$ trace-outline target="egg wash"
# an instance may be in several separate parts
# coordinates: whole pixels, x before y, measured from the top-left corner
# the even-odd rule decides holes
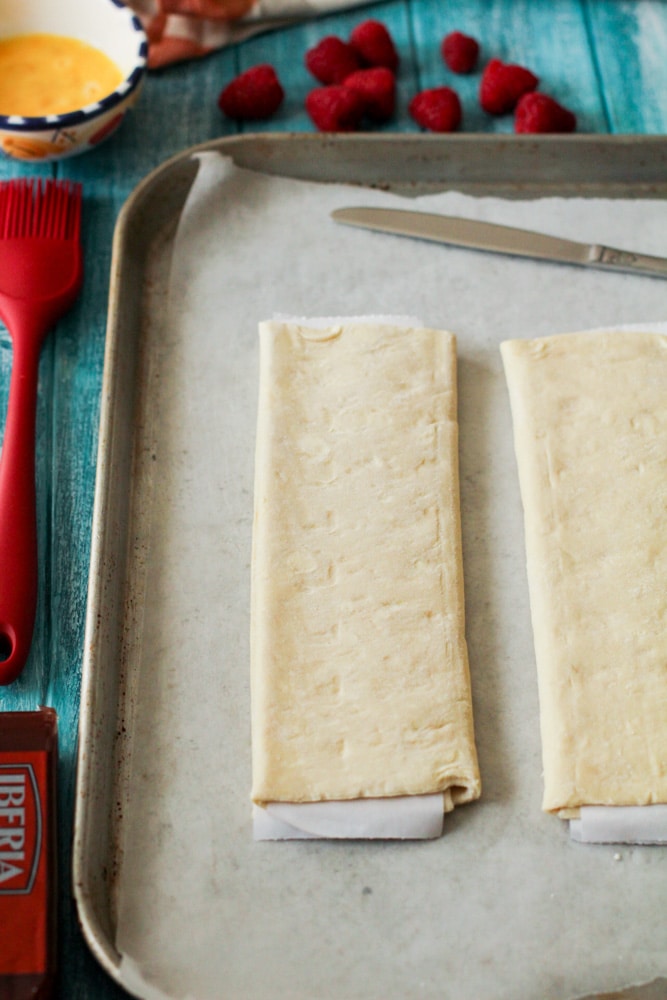
[[[0,39],[0,114],[38,117],[75,111],[94,103],[114,91],[124,78],[120,68],[105,54],[89,44],[74,38],[44,33],[32,33]]]

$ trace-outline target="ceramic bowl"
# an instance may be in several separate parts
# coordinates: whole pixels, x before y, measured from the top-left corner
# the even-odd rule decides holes
[[[136,16],[119,0],[0,0],[0,39],[22,34],[45,33],[71,37],[87,43],[102,51],[118,65],[124,76],[123,82],[111,93],[94,104],[67,113],[42,117],[25,117],[14,115],[0,115],[0,156],[22,161],[50,161],[81,153],[95,147],[115,131],[138,98],[146,68],[147,43],[145,34]]]

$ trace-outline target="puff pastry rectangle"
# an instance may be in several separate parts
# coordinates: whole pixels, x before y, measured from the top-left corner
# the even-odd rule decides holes
[[[501,348],[510,394],[521,493],[524,509],[528,573],[539,688],[546,810],[569,810],[588,805],[637,806],[667,802],[667,336],[636,332],[590,332],[503,343]]]
[[[475,747],[466,645],[459,509],[455,338],[449,333],[427,329],[401,329],[382,323],[348,321],[323,328],[303,322],[267,322],[260,325],[260,378],[252,571],[251,681],[254,802],[301,802],[442,793],[446,809],[479,796],[480,784]]]

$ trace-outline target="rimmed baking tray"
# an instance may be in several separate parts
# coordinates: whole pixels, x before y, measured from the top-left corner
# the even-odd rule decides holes
[[[493,722],[491,702],[503,696],[501,682],[488,679],[477,724],[489,724],[482,761],[492,776],[487,794],[490,822],[484,822],[485,801],[454,817],[443,840],[429,845],[343,844],[252,845],[246,792],[249,769],[246,673],[244,627],[252,497],[246,488],[247,518],[230,535],[226,553],[236,562],[233,594],[215,577],[225,597],[219,615],[234,617],[231,655],[205,662],[191,660],[188,629],[206,633],[210,621],[174,622],[175,630],[146,640],[146,607],[173,606],[190,573],[208,573],[211,567],[188,567],[188,546],[183,546],[183,568],[162,566],[153,526],[171,516],[161,502],[160,476],[166,451],[188,446],[172,438],[171,395],[197,394],[197,387],[177,385],[178,346],[170,342],[165,320],[174,232],[203,152],[219,152],[245,168],[285,178],[362,185],[415,195],[446,190],[524,199],[544,196],[664,199],[667,194],[667,139],[652,137],[339,136],[267,134],[223,139],[188,150],[164,164],[142,182],[121,211],[114,238],[83,673],[74,846],[74,889],[85,938],[106,971],[136,996],[209,997],[342,999],[399,997],[504,998],[564,997],[656,974],[657,951],[629,954],[636,935],[610,942],[603,954],[582,954],[581,936],[618,891],[632,909],[635,891],[665,873],[665,853],[603,849],[588,854],[583,869],[590,878],[590,906],[560,896],[558,867],[570,864],[573,850],[556,821],[539,815],[538,772],[529,791],[536,815],[515,814],[517,842],[525,823],[533,824],[527,850],[555,867],[540,884],[507,884],[512,838],[501,832],[511,814],[512,778],[493,765],[494,743],[502,738],[502,723]],[[121,870],[131,871],[132,831],[143,820],[155,830],[155,854],[187,868],[190,849],[211,852],[197,867],[194,911],[180,924],[192,962],[175,970],[168,955],[138,970],[125,946],[132,927],[145,937],[146,923],[157,919],[150,892],[125,920],[125,944],[118,942],[118,889]],[[191,764],[219,770],[219,797],[197,799],[197,773],[189,774],[191,797],[212,833],[192,846],[179,840],[177,815],[161,815],[160,784],[169,783],[197,740],[198,714],[170,695],[191,671],[206,671],[219,706],[221,756]],[[477,357],[464,366],[464,382],[490,377]],[[534,772],[539,749],[536,735],[524,754]],[[246,450],[237,474],[248,483],[252,462]],[[577,967],[587,971],[574,980],[569,969],[571,949],[578,950]],[[539,929],[534,941],[517,939],[530,923]],[[516,611],[526,632],[526,602]],[[519,906],[527,911],[527,920],[515,919]],[[494,641],[487,640],[484,654],[493,655]],[[571,918],[554,919],[574,906]],[[491,602],[488,587],[478,598]],[[477,486],[463,482],[471,497]]]

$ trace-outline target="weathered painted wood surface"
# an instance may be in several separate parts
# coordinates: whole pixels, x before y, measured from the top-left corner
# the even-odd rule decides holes
[[[661,134],[667,131],[667,6],[659,0],[416,0],[386,0],[381,3],[264,34],[198,62],[181,65],[150,76],[137,109],[115,137],[95,151],[55,168],[17,165],[0,160],[0,179],[57,174],[83,181],[85,193],[86,280],[80,301],[49,339],[42,353],[37,474],[41,565],[38,620],[30,661],[20,681],[0,692],[0,710],[30,709],[42,704],[52,704],[59,713],[61,748],[60,781],[60,995],[67,1000],[111,1000],[125,995],[103,973],[89,953],[78,930],[70,890],[70,857],[77,725],[100,393],[112,231],[119,209],[136,183],[166,158],[194,144],[238,130],[219,113],[215,100],[222,86],[240,69],[265,60],[277,66],[288,96],[277,117],[255,130],[312,131],[302,103],[313,82],[303,65],[303,52],[325,34],[347,35],[354,24],[368,15],[383,19],[396,40],[401,56],[398,109],[386,132],[417,131],[406,110],[410,96],[422,87],[447,84],[457,87],[464,104],[464,130],[475,132],[509,132],[512,119],[492,119],[480,110],[477,101],[479,74],[457,78],[445,68],[438,51],[441,38],[455,28],[475,35],[482,43],[482,61],[493,56],[527,64],[541,77],[542,87],[578,113],[580,132]],[[5,411],[12,348],[5,330],[0,327],[0,413]]]

